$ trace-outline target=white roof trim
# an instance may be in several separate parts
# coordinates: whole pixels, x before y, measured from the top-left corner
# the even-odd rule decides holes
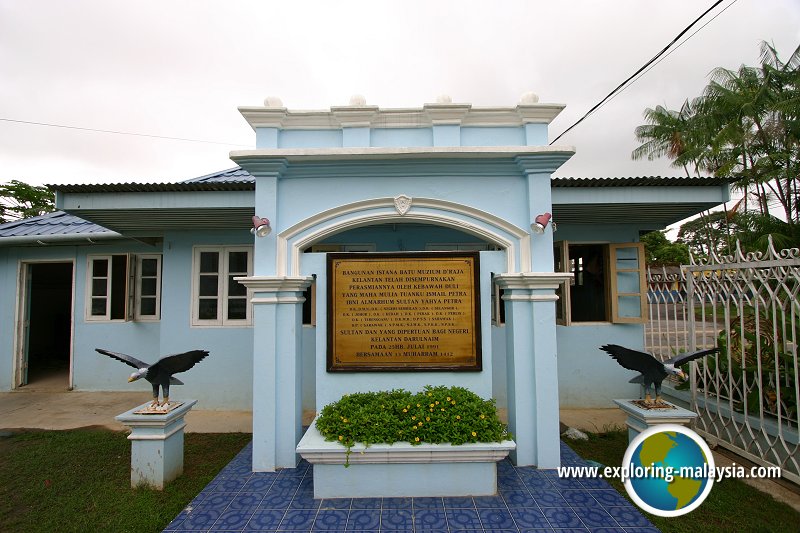
[[[493,159],[542,154],[562,154],[568,158],[575,154],[574,146],[561,145],[563,146],[509,146],[487,147],[483,146],[427,147],[353,147],[270,149],[240,150],[230,152],[230,158],[238,163],[252,159],[281,158],[289,162],[296,161],[321,161],[344,160],[356,158],[361,160],[378,159],[399,159],[428,158],[445,159],[468,158]]]
[[[53,243],[76,242],[80,242],[85,241],[90,243],[96,240],[121,239],[125,239],[124,235],[111,231],[87,233],[58,234],[40,235],[21,235],[5,237],[0,237],[0,246],[5,246],[23,244],[31,244],[38,243],[44,245]]]
[[[565,104],[522,104],[512,107],[473,107],[469,104],[425,104],[423,108],[391,108],[383,109],[373,106],[337,106],[327,110],[290,110],[282,108],[254,106],[239,107],[240,112],[254,130],[258,128],[301,129],[339,129],[353,126],[352,118],[358,116],[358,126],[376,128],[424,128],[443,123],[467,126],[500,127],[517,127],[531,123],[549,124],[565,108]]]

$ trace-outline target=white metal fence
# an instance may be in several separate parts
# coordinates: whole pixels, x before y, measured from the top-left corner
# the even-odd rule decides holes
[[[759,464],[780,466],[785,478],[800,484],[800,440],[798,433],[800,402],[800,384],[798,368],[798,338],[800,334],[800,250],[790,249],[777,252],[770,241],[766,253],[742,253],[738,245],[734,255],[712,258],[677,268],[654,268],[648,272],[649,323],[645,327],[646,346],[649,351],[665,359],[677,353],[718,346],[721,352],[692,363],[688,390],[691,406],[698,414],[694,429],[709,441],[730,449]]]

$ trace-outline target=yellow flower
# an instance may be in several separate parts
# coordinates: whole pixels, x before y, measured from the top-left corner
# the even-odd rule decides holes
[[[429,405],[432,409],[434,406],[434,404],[432,403]]]
[[[415,437],[415,442],[419,442],[420,441],[419,437]]]
[[[404,408],[403,411],[405,414],[407,411],[407,409]]]
[[[441,408],[440,411],[445,411],[445,409],[443,408]]]
[[[481,414],[480,417],[481,419],[485,419],[485,415],[483,414]]]
[[[427,395],[429,397],[433,396],[431,395],[433,394],[429,392]]]
[[[431,412],[433,412],[433,408],[432,408],[428,410]]]
[[[420,404],[416,404],[416,408],[417,406],[418,408],[422,406]]]
[[[346,418],[344,418],[343,421],[344,423],[348,423],[348,419]]]
[[[457,414],[456,419],[459,420],[461,419],[460,415],[458,415]]]
[[[415,425],[413,426],[412,427],[413,430],[417,430],[417,426]]]
[[[451,402],[452,405],[456,405],[456,401],[454,400],[452,401]]]
[[[472,434],[473,437],[476,437],[477,435],[477,433],[473,431]]]
[[[435,404],[438,405],[439,405],[439,401],[435,401]]]
[[[341,442],[343,440],[343,436],[341,434],[340,436],[339,434],[338,438]]]
[[[411,416],[412,420],[416,420],[416,416],[412,416],[412,418]]]
[[[448,402],[451,401],[451,397],[448,396],[446,399]]]
[[[430,421],[430,417],[426,417],[426,421]]]
[[[418,421],[418,426],[422,426],[423,424],[423,423],[421,420],[419,423]]]

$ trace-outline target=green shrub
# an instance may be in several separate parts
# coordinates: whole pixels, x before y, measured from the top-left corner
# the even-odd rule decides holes
[[[337,441],[349,449],[357,442],[367,445],[407,441],[414,445],[425,443],[450,443],[456,445],[474,442],[498,442],[512,438],[498,418],[494,399],[484,400],[469,390],[460,387],[426,386],[422,392],[415,393],[399,390],[350,394],[323,408],[316,422],[317,429],[329,441]]]

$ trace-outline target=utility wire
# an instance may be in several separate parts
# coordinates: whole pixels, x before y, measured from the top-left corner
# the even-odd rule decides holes
[[[609,102],[630,87],[670,55],[676,51],[695,35],[698,33],[736,3],[739,0],[733,0],[729,5],[724,8],[686,38],[667,53],[660,58],[644,71],[641,73],[627,85],[614,94],[611,98],[600,106],[601,107]]]
[[[172,140],[219,145],[230,146],[245,147],[250,148],[251,146],[247,145],[228,143],[206,140],[176,137],[147,134],[121,131],[90,128],[59,124],[20,120],[5,118],[0,118],[0,121],[14,123],[51,127],[84,131],[143,137],[159,139]]]
[[[611,98],[633,79],[666,53],[677,41],[711,11],[725,0],[718,0],[679,33],[672,41],[652,58],[638,69],[638,70],[615,88],[599,102],[596,104],[579,119],[560,134],[549,144],[552,145],[559,139],[578,125],[591,115],[596,110]]]

